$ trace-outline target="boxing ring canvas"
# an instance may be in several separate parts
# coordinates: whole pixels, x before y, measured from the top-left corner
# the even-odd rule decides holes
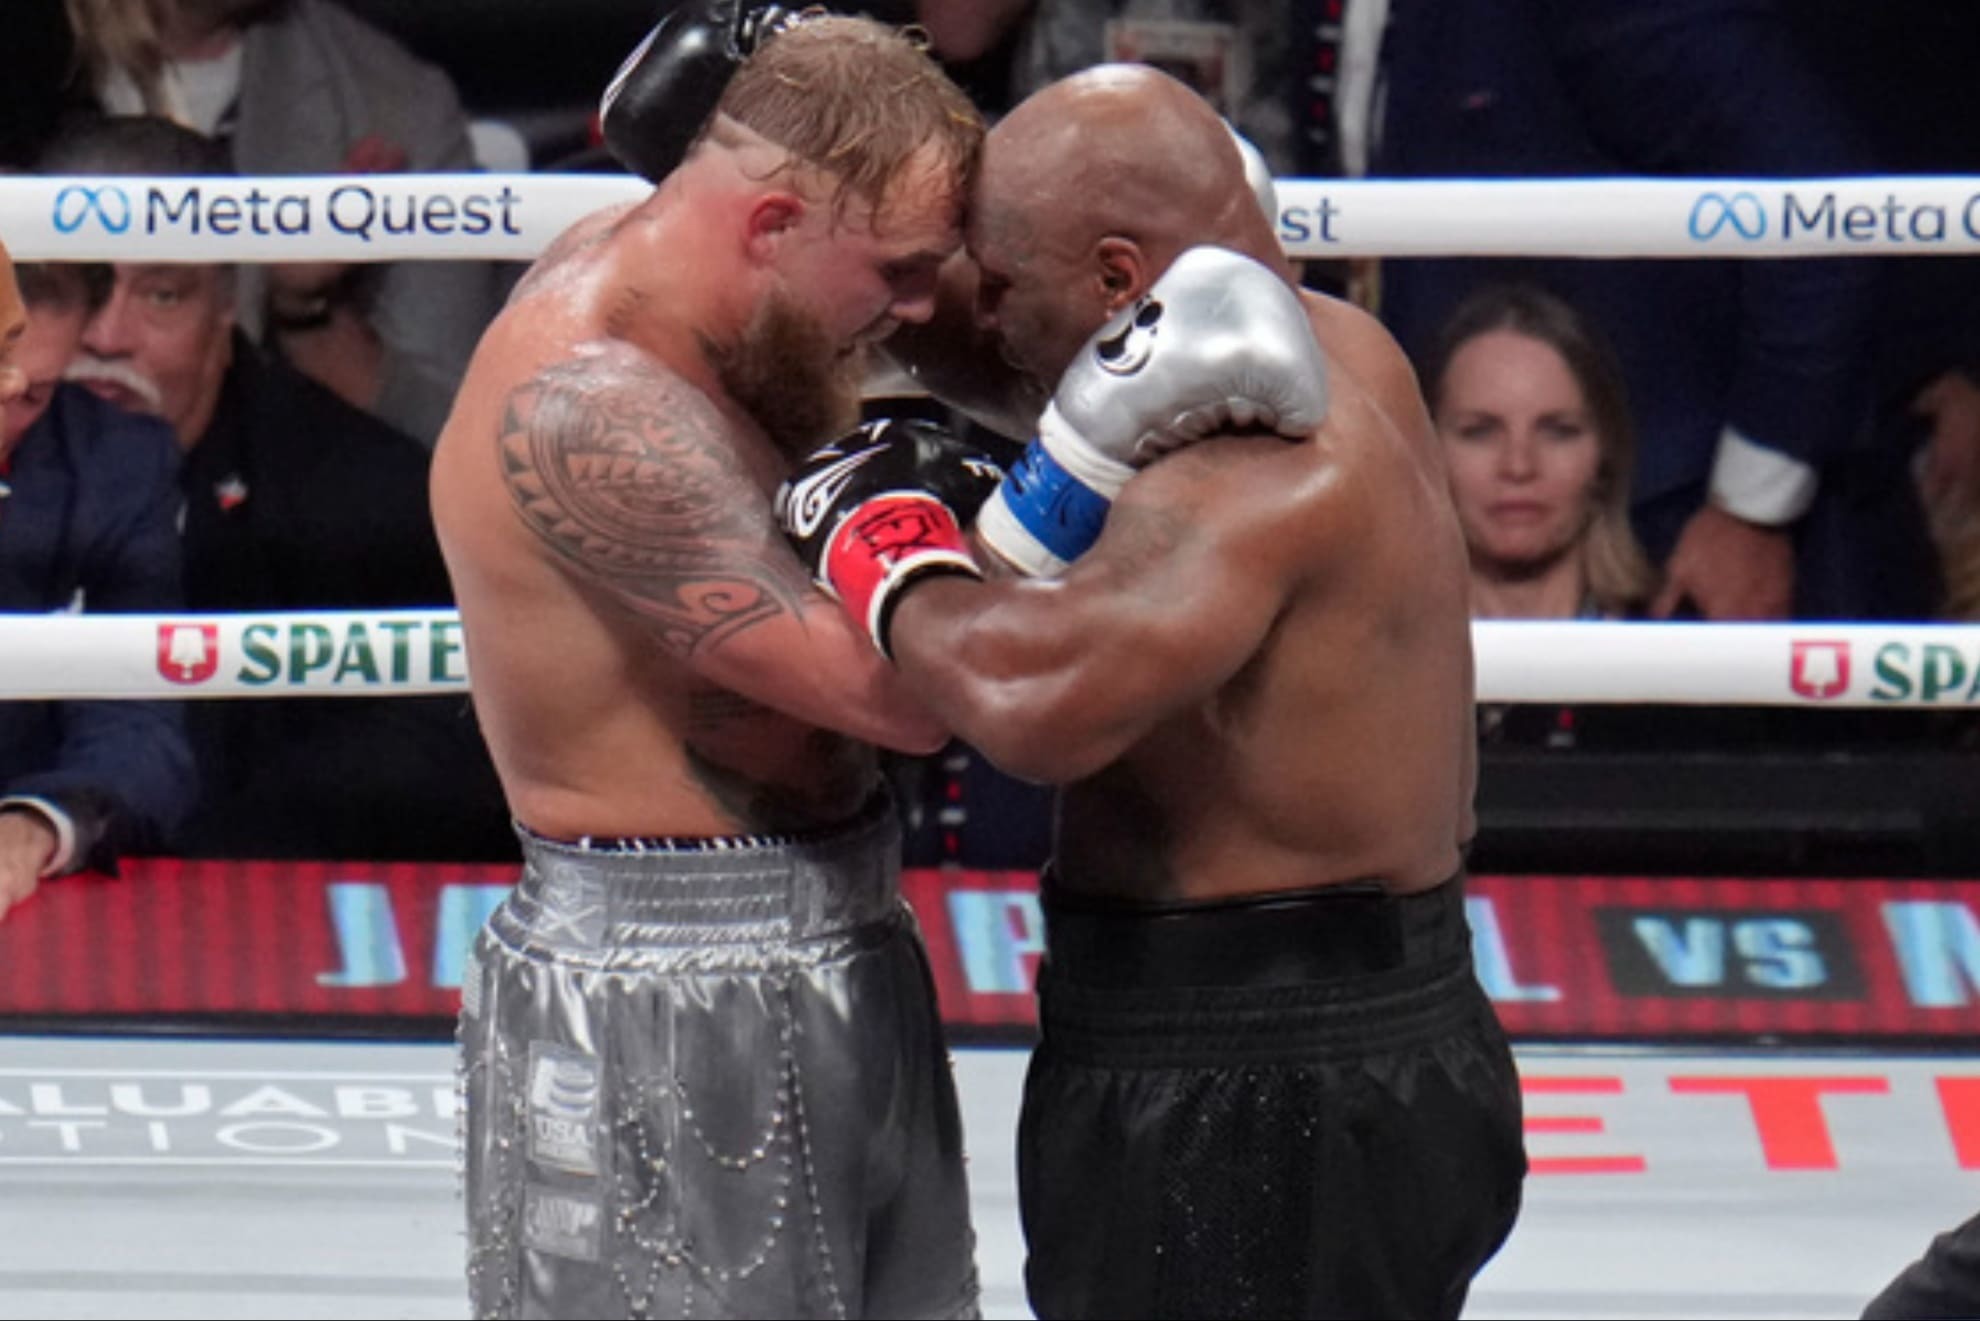
[[[65,1318],[466,1317],[461,1206],[455,1189],[452,1049],[442,1043],[0,1036],[0,1316]],[[1514,1237],[1476,1284],[1467,1317],[1850,1318],[1932,1235],[1980,1207],[1980,1179],[1973,1170],[1980,1057],[1521,1047],[1534,1171]],[[969,1148],[986,1317],[1025,1318],[1011,1142],[1025,1055],[1016,1048],[974,1047],[955,1055]]]

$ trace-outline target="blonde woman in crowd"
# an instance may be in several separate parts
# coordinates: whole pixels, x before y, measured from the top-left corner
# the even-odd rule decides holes
[[[1629,526],[1629,483],[1634,461],[1634,433],[1619,370],[1594,328],[1571,305],[1535,286],[1503,285],[1480,290],[1454,311],[1423,374],[1436,428],[1444,445],[1450,481],[1471,557],[1472,611],[1476,618],[1626,618],[1643,615],[1656,593],[1656,574]]]

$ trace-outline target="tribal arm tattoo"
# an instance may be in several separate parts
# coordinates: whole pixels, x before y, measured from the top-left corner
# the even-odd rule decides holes
[[[726,436],[727,426],[710,405],[669,373],[610,351],[550,365],[515,390],[505,403],[499,446],[503,478],[520,517],[550,550],[587,579],[602,585],[657,628],[663,648],[678,659],[688,659],[753,626],[786,614],[800,617],[810,581],[773,526],[769,503]]]

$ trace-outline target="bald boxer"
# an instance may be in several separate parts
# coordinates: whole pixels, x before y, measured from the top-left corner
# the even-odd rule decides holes
[[[1466,558],[1432,430],[1412,372],[1390,336],[1357,308],[1295,288],[1225,130],[1207,104],[1178,82],[1145,67],[1098,66],[1021,102],[989,135],[966,229],[981,327],[994,331],[1014,374],[974,372],[995,355],[930,353],[931,336],[899,346],[921,380],[985,418],[1037,417],[1038,440],[975,521],[976,572],[914,571],[921,543],[886,535],[916,492],[857,490],[788,531],[895,662],[900,677],[961,737],[1011,773],[1061,785],[1054,857],[1041,882],[1048,941],[1038,980],[1041,1032],[1023,1096],[1018,1164],[1030,1303],[1040,1317],[1458,1316],[1472,1279],[1513,1227],[1525,1172],[1518,1083],[1507,1041],[1472,970],[1461,879],[1474,824],[1475,755]],[[1283,425],[1305,372],[1324,371],[1324,418],[1300,430]],[[1221,413],[1200,406],[1207,381],[1234,403]],[[827,466],[871,443],[860,435],[835,446]]]
[[[796,458],[856,420],[866,351],[898,325],[930,316],[938,271],[960,244],[961,209],[983,129],[967,98],[902,34],[863,19],[814,16],[743,52],[717,42],[713,118],[666,160],[647,199],[580,220],[537,261],[480,345],[434,456],[433,510],[459,602],[479,713],[525,852],[521,881],[480,933],[462,991],[470,1293],[478,1316],[974,1316],[976,1285],[957,1105],[924,953],[897,886],[900,840],[874,747],[929,752],[945,734],[809,576],[777,531],[770,498]],[[667,133],[678,131],[667,90],[631,71],[624,82]],[[652,43],[635,60],[672,57]]]
[[[14,358],[27,329],[26,310],[16,279],[13,262],[4,242],[0,242],[0,404],[10,403],[24,393],[28,381]]]

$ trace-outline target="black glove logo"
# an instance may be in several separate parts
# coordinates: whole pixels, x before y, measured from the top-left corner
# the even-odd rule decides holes
[[[806,475],[793,481],[780,493],[776,513],[796,535],[807,538],[813,535],[860,467],[884,453],[886,445],[876,444],[865,449],[842,454],[829,449],[820,452],[815,458],[830,460]]]

